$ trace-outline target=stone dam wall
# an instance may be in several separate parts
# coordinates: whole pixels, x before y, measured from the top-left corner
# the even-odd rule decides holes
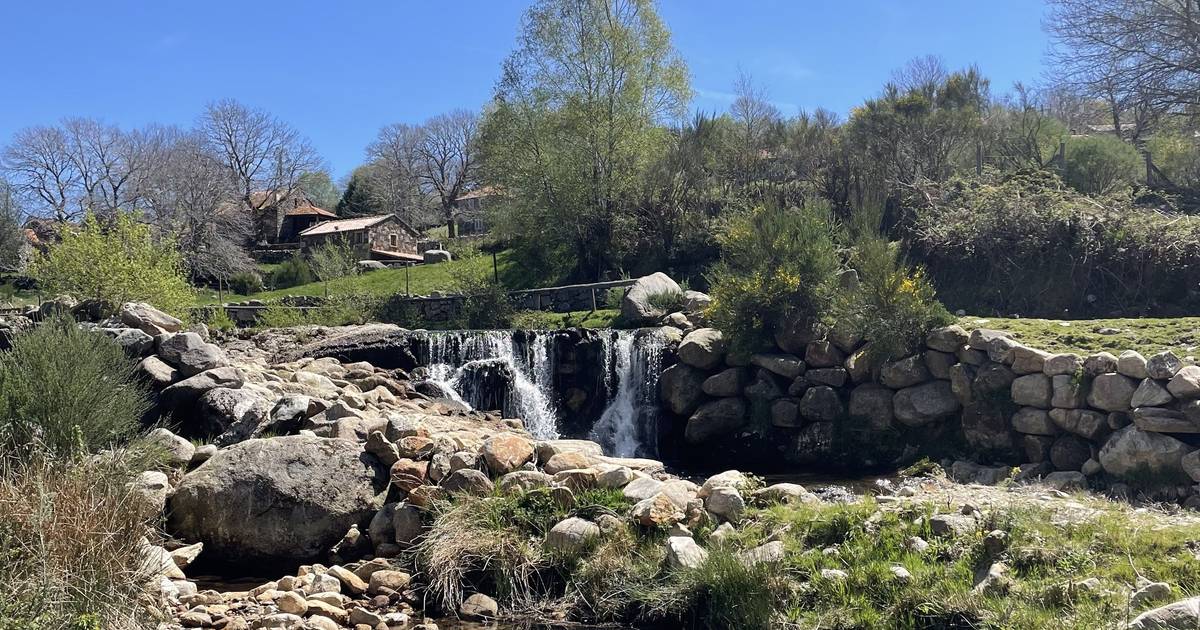
[[[677,347],[678,362],[665,370],[660,377],[662,400],[673,418],[674,452],[663,452],[664,459],[723,465],[757,463],[757,469],[793,469],[798,465],[853,468],[911,463],[920,457],[967,457],[979,464],[956,463],[950,473],[964,481],[998,482],[1019,466],[1018,478],[1039,478],[1061,489],[1078,487],[1137,488],[1163,499],[1189,500],[1200,477],[1200,366],[1188,366],[1168,351],[1147,358],[1134,351],[1090,355],[1055,354],[1022,345],[1005,332],[952,326],[930,332],[919,353],[888,362],[871,361],[869,347],[854,337],[799,328],[778,334],[774,350],[743,357],[729,352],[722,332],[707,327],[690,331]]]

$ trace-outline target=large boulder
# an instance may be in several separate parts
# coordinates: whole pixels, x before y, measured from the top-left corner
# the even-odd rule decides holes
[[[1167,387],[1168,391],[1176,398],[1183,399],[1191,399],[1200,398],[1200,366],[1186,366],[1179,370],[1169,381]]]
[[[621,313],[623,318],[630,323],[648,323],[656,321],[668,313],[662,309],[651,304],[653,296],[671,294],[682,296],[682,289],[675,281],[661,271],[638,279],[627,291],[621,302]]]
[[[1144,612],[1129,623],[1126,630],[1193,630],[1200,627],[1200,597],[1193,597]]]
[[[170,502],[169,531],[185,540],[203,542],[212,555],[246,563],[258,561],[300,562],[320,559],[354,524],[364,528],[374,514],[383,506],[389,473],[355,441],[304,436],[289,436],[247,441],[221,450],[193,472],[184,476]]]
[[[117,316],[124,325],[138,329],[152,336],[156,336],[166,333],[175,333],[183,329],[182,321],[168,314],[161,311],[146,303],[138,302],[130,302],[122,305]]]
[[[894,418],[908,427],[922,426],[951,415],[958,411],[960,407],[959,401],[954,394],[948,381],[938,380],[899,390],[893,398]]]
[[[271,404],[250,388],[228,388],[220,387],[208,391],[198,399],[196,418],[199,426],[189,427],[193,434],[218,436],[215,441],[220,447],[245,440],[255,435],[268,417],[271,410]]]
[[[158,355],[167,363],[177,368],[183,377],[190,377],[211,369],[227,366],[228,361],[224,353],[218,346],[204,341],[199,334],[192,332],[183,332],[163,338],[158,345]]]
[[[880,384],[893,389],[901,389],[919,384],[933,378],[921,355],[913,355],[883,365],[880,371]]]
[[[452,255],[449,251],[440,249],[430,249],[423,252],[423,261],[428,264],[447,262],[452,261]]]
[[[714,437],[731,432],[741,427],[746,421],[747,410],[745,401],[740,398],[725,398],[703,404],[689,419],[685,429],[685,439],[691,443],[698,443],[706,441]]]
[[[160,402],[166,409],[182,409],[195,403],[206,392],[219,387],[230,388],[241,388],[245,382],[245,375],[236,367],[220,367],[196,375],[178,382],[164,389],[160,395]]]
[[[850,396],[848,412],[849,416],[862,422],[872,431],[884,431],[891,427],[893,416],[893,403],[894,393],[891,389],[871,383],[861,385],[853,389]]]
[[[683,416],[689,415],[696,410],[704,396],[703,385],[707,377],[705,372],[685,364],[679,363],[663,371],[659,378],[661,398],[675,414]]]
[[[749,374],[746,368],[734,367],[722,371],[707,378],[702,385],[702,390],[705,394],[716,397],[728,397],[740,395],[749,380]]]
[[[727,347],[727,343],[722,333],[714,328],[702,328],[693,331],[684,337],[677,350],[680,361],[697,368],[704,370],[710,370],[718,366],[723,360]]]
[[[1087,399],[1089,406],[1106,411],[1127,411],[1130,407],[1131,400],[1139,383],[1128,377],[1114,373],[1104,373],[1094,378]]]
[[[964,407],[961,416],[961,424],[964,437],[968,444],[977,451],[992,454],[1008,453],[1012,451],[1015,437],[1011,428],[1009,417],[1001,410],[992,405],[976,401]]]
[[[367,362],[377,368],[410,370],[418,366],[419,362],[413,352],[413,345],[422,339],[423,334],[410,332],[393,324],[369,324],[340,330],[332,335],[282,353],[276,358],[278,362],[289,362],[308,357],[315,358],[334,358],[343,363]]]
[[[1128,426],[1115,432],[1099,451],[1098,459],[1106,472],[1119,477],[1134,474],[1159,474],[1169,477],[1180,477],[1184,474],[1181,462],[1182,458],[1192,449],[1182,441],[1166,435],[1144,431],[1134,426]]]
[[[534,458],[534,448],[532,443],[527,439],[514,434],[504,433],[492,437],[483,442],[482,454],[492,475],[501,476],[513,472]]]

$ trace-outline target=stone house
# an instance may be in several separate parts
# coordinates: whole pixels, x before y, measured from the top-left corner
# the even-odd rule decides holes
[[[341,239],[348,243],[360,260],[400,261],[423,262],[418,247],[420,233],[396,216],[386,215],[320,222],[300,232],[298,236],[306,250],[336,239]]]
[[[465,236],[487,233],[488,227],[486,220],[486,210],[502,197],[501,190],[493,186],[487,186],[465,193],[455,199],[458,217],[456,221],[458,236]]]
[[[321,221],[336,219],[336,214],[316,206],[306,197],[301,194],[286,196],[279,193],[262,191],[253,194],[251,201],[253,207],[252,214],[255,243],[271,245],[299,242],[299,233]]]

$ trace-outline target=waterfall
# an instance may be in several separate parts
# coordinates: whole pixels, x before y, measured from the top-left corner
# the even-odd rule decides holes
[[[665,341],[659,332],[618,331],[613,335],[604,337],[605,383],[610,401],[593,428],[591,438],[602,445],[606,453],[620,457],[653,456],[657,455],[657,387]],[[614,379],[616,383],[616,393],[612,391]]]
[[[507,372],[508,387],[504,388],[502,412],[508,417],[521,418],[532,435],[540,439],[554,439],[559,436],[556,426],[556,407],[554,401],[554,373],[552,339],[550,335],[530,333],[520,340],[509,330],[463,332],[429,333],[427,363],[431,380],[441,385],[451,399],[474,408],[493,408],[487,397],[496,395],[492,388],[478,386],[478,376],[481,371],[490,374],[498,370]]]

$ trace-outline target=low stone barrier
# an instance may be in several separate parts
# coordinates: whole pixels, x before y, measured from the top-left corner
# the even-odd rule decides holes
[[[870,358],[869,347],[856,337],[800,326],[777,335],[774,351],[742,357],[728,353],[722,332],[708,328],[693,330],[678,345],[678,362],[661,375],[663,403],[681,422],[685,452],[713,452],[712,444],[721,443],[722,458],[739,449],[756,457],[771,451],[789,463],[849,463],[883,455],[912,460],[916,453],[964,454],[993,467],[959,467],[959,476],[995,476],[1019,465],[1021,477],[1041,477],[1062,488],[1122,484],[1153,488],[1160,498],[1188,499],[1196,494],[1191,486],[1200,479],[1200,366],[1187,366],[1169,351],[1146,358],[1132,349],[1117,356],[1104,352],[1087,356],[1051,353],[1022,345],[1005,332],[983,329],[969,332],[955,325],[930,332],[919,353],[876,365]]]

